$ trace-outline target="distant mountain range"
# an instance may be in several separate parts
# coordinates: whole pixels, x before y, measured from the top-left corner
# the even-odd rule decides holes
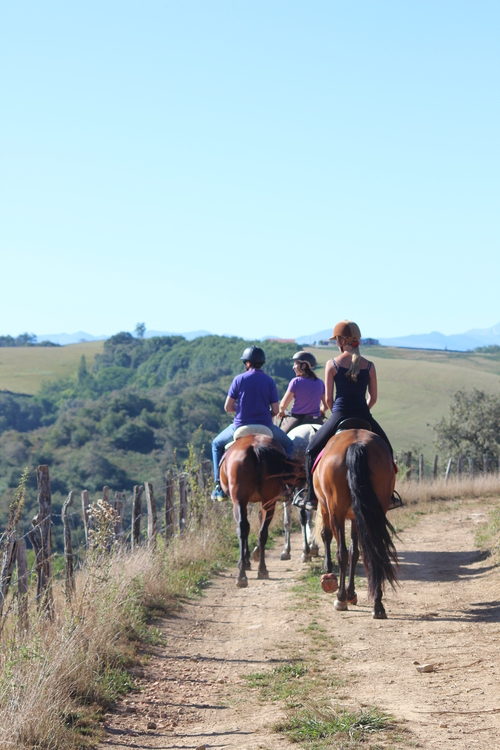
[[[500,322],[493,327],[486,329],[473,329],[461,334],[446,335],[437,331],[421,334],[417,334],[390,338],[371,336],[378,340],[380,345],[409,348],[466,351],[485,346],[500,345]],[[296,342],[302,344],[313,343],[328,339],[331,334],[331,328],[313,334],[297,337]]]
[[[484,329],[473,329],[461,334],[446,335],[436,331],[424,334],[418,334],[389,338],[382,338],[374,336],[384,346],[445,350],[464,351],[472,350],[478,347],[495,345],[500,346],[500,322],[490,328]],[[106,335],[95,335],[82,331],[78,331],[74,333],[41,334],[36,337],[38,341],[50,341],[54,343],[63,345],[85,341],[103,340],[110,337]],[[211,335],[209,331],[203,330],[186,332],[156,331],[146,330],[145,337],[149,338],[155,336],[180,335],[189,341],[202,336]],[[327,340],[331,334],[331,328],[307,335],[299,336],[294,340],[300,345],[313,344]],[[277,336],[268,336],[264,338],[280,338]]]

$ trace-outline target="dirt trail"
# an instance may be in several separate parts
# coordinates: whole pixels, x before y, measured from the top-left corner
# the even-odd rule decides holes
[[[248,590],[236,589],[233,569],[215,578],[203,598],[186,606],[178,615],[163,622],[167,646],[152,653],[140,681],[141,690],[128,696],[106,722],[107,737],[101,748],[153,748],[167,750],[206,748],[284,750],[298,748],[272,731],[272,726],[283,713],[278,705],[260,703],[258,691],[248,689],[242,675],[269,670],[292,657],[307,660],[313,646],[302,630],[314,619],[326,630],[325,653],[332,673],[342,671],[347,680],[331,701],[353,708],[375,705],[393,715],[409,732],[406,738],[390,743],[392,747],[415,746],[426,749],[447,745],[455,750],[500,748],[500,570],[474,548],[474,533],[478,523],[485,521],[484,505],[463,502],[460,508],[424,516],[396,542],[401,564],[401,586],[395,593],[388,591],[384,601],[390,619],[383,621],[372,620],[363,583],[358,590],[360,605],[342,614],[333,610],[333,595],[321,594],[317,610],[312,613],[297,608],[293,587],[307,566],[300,562],[299,537],[295,536],[291,562],[279,561],[279,546],[268,554],[269,581],[257,581],[255,569],[250,572]],[[433,672],[418,672],[417,665],[433,664]],[[329,659],[333,650],[340,655],[336,661]]]

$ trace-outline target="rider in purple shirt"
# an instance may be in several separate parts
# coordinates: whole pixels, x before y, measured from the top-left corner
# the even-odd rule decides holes
[[[219,479],[219,467],[224,451],[225,445],[231,440],[236,428],[244,425],[255,424],[267,426],[272,430],[274,438],[280,443],[289,459],[293,454],[293,443],[283,431],[272,422],[272,417],[278,413],[278,395],[275,382],[270,376],[260,370],[265,361],[265,353],[260,347],[252,346],[246,348],[240,358],[245,366],[245,372],[235,377],[232,382],[225,401],[224,408],[227,413],[235,413],[234,422],[212,440],[212,455],[215,486],[211,496],[211,500],[222,500],[227,497],[221,487]]]
[[[325,386],[323,381],[314,374],[314,369],[317,365],[316,359],[312,353],[301,350],[293,355],[293,369],[296,376],[290,381],[287,390],[280,403],[278,416],[282,418],[286,417],[286,408],[293,402],[291,416],[284,431],[289,433],[293,428],[303,424],[322,424],[324,420],[324,413],[327,409],[325,397]]]

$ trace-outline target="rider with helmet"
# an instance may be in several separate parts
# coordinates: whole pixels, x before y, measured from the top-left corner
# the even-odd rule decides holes
[[[288,433],[295,427],[302,424],[322,424],[324,420],[324,413],[327,409],[325,397],[325,387],[323,381],[314,374],[314,369],[317,365],[316,359],[312,353],[302,350],[295,353],[292,358],[295,377],[290,381],[286,392],[280,402],[278,416],[282,418],[286,416],[285,410],[290,403],[294,402],[290,421],[284,431]]]
[[[393,450],[387,436],[371,414],[371,410],[377,400],[377,378],[374,363],[361,356],[359,352],[361,333],[356,323],[344,319],[335,326],[330,340],[334,340],[339,348],[340,354],[335,358],[328,361],[325,368],[326,402],[331,411],[331,415],[327,421],[310,440],[306,453],[306,475],[307,481],[306,494],[302,501],[308,509],[317,508],[317,503],[312,482],[312,467],[317,456],[336,431],[340,422],[347,418],[359,418],[369,423],[371,431],[381,436],[389,446],[392,456]]]
[[[220,485],[219,476],[219,465],[224,453],[225,445],[230,442],[235,431],[240,426],[253,424],[264,425],[271,429],[274,437],[280,444],[289,458],[293,456],[293,443],[281,429],[273,424],[272,417],[277,415],[279,406],[277,389],[274,380],[260,369],[265,362],[265,352],[258,346],[248,346],[243,352],[240,358],[245,367],[245,371],[234,378],[231,384],[225,401],[224,408],[227,413],[235,413],[234,422],[217,435],[212,442],[212,452],[215,487],[211,496],[211,500],[224,500],[226,496]]]

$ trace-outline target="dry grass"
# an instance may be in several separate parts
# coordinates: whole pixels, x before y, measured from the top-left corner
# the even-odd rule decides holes
[[[470,499],[485,497],[500,497],[500,474],[493,473],[471,477],[453,478],[446,481],[442,479],[420,481],[399,481],[396,486],[407,505],[411,505],[431,502],[437,500],[447,500]]]
[[[156,551],[142,548],[133,553],[118,550],[108,554],[95,554],[77,576],[76,594],[70,605],[65,602],[61,588],[54,586],[56,618],[53,623],[32,614],[29,632],[19,633],[13,611],[6,622],[0,646],[0,750],[38,748],[49,750],[75,750],[96,742],[99,714],[131,685],[128,668],[134,663],[137,645],[155,637],[155,630],[148,627],[148,617],[154,609],[168,609],[181,596],[193,594],[208,577],[217,563],[227,558],[229,524],[224,509],[213,508],[201,525],[202,531],[189,530],[166,547],[160,539]]]

